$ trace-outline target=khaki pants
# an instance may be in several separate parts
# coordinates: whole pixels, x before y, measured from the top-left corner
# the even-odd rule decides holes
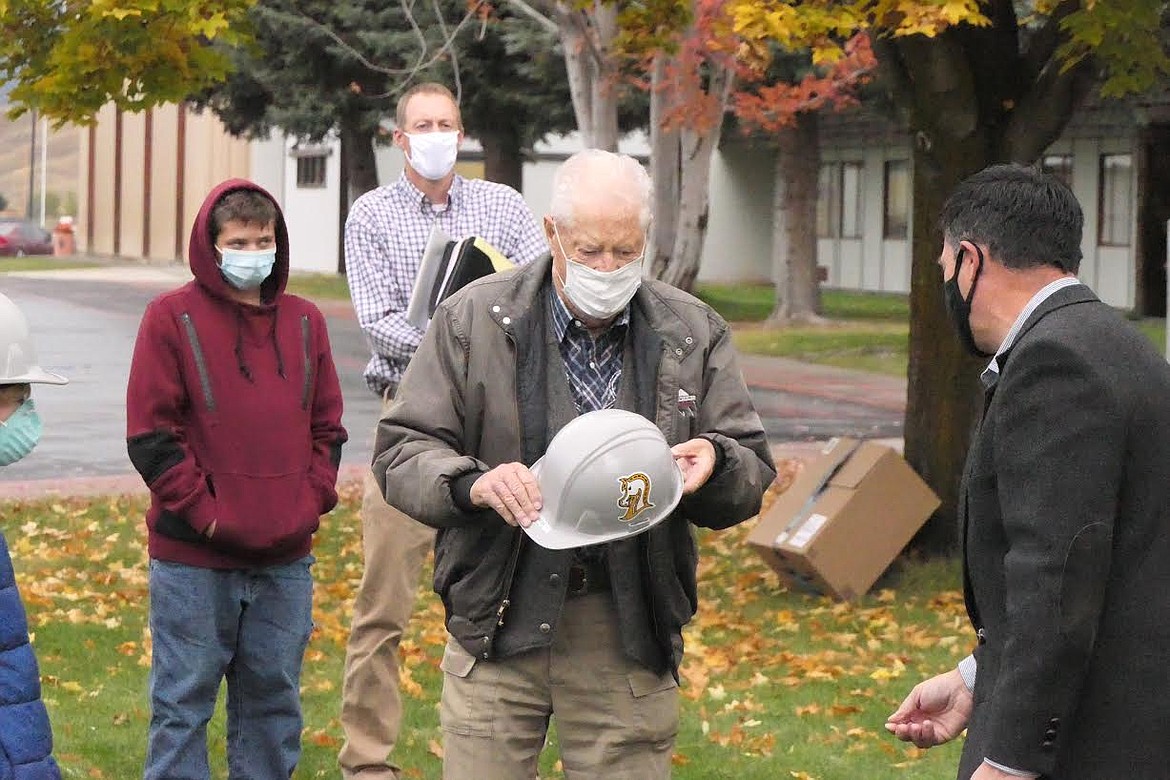
[[[387,760],[398,738],[402,712],[399,690],[398,648],[415,605],[423,564],[434,543],[435,530],[416,522],[386,503],[371,472],[366,473],[361,511],[364,567],[362,579],[355,599],[351,630],[347,647],[340,719],[346,739],[338,758],[344,779],[394,780],[397,768]],[[383,413],[389,403],[389,398],[383,403]]]
[[[442,663],[444,679],[440,716],[444,735],[444,780],[520,780],[537,777],[538,758],[543,747],[550,716],[555,717],[564,772],[568,780],[657,780],[670,777],[672,753],[679,723],[678,690],[672,674],[656,675],[623,656],[611,594],[600,593],[567,600],[552,647],[497,661],[482,661],[469,654],[453,639],[449,639]]]

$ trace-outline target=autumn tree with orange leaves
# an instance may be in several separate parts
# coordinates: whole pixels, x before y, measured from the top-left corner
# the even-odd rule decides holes
[[[652,272],[657,277],[683,289],[691,289],[699,269],[708,216],[711,159],[720,141],[728,111],[737,114],[741,127],[767,136],[761,143],[770,144],[772,136],[783,138],[800,114],[843,105],[874,64],[864,35],[857,36],[837,55],[816,66],[779,74],[734,32],[727,0],[660,0],[655,3],[625,8],[618,17],[621,27],[613,49],[631,60],[625,71],[651,93],[651,172],[655,185]],[[815,315],[818,286],[815,274],[815,220],[796,218],[787,223],[810,238],[790,241],[786,231],[779,231],[773,254],[778,275],[803,286],[799,295],[790,295],[785,284],[783,300],[797,302],[809,316]],[[784,161],[814,159],[811,190],[787,187],[792,170],[777,171],[777,191],[781,197],[775,210],[779,219],[798,209],[816,212],[815,145]],[[797,57],[808,62],[807,52]]]
[[[868,34],[861,31],[845,42],[841,50],[815,64],[807,52],[789,53],[779,62],[773,55],[761,61],[748,54],[740,63],[745,87],[733,97],[733,110],[744,130],[769,134],[777,151],[773,181],[772,258],[775,305],[769,321],[773,326],[820,321],[820,286],[817,271],[816,215],[820,161],[819,113],[826,110],[839,110],[857,104],[856,91],[867,82],[876,64]]]
[[[1032,164],[1059,136],[1075,110],[1095,87],[1108,97],[1146,90],[1170,75],[1170,63],[1162,40],[1167,4],[1150,0],[1038,0],[1030,4],[1001,0],[883,0],[728,0],[738,36],[760,53],[777,44],[787,49],[806,44],[823,57],[856,31],[868,31],[873,39],[881,77],[896,105],[908,117],[913,138],[913,211],[909,385],[904,448],[909,461],[943,499],[942,507],[917,540],[925,550],[954,550],[959,478],[980,396],[977,380],[980,364],[964,353],[951,331],[940,293],[941,281],[935,262],[942,240],[935,221],[945,198],[962,179],[990,164],[1012,161]]]

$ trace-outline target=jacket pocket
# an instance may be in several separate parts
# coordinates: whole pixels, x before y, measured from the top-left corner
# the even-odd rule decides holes
[[[207,538],[195,530],[186,520],[176,513],[163,509],[154,524],[155,531],[161,535],[176,540],[192,543],[206,542]]]
[[[220,512],[211,542],[222,549],[258,553],[277,553],[300,545],[318,529],[320,520],[318,492],[314,489],[308,470],[301,470],[293,473],[274,475],[261,475],[234,473],[216,473],[213,478]]]
[[[439,668],[444,672],[443,700],[440,712],[442,730],[448,733],[473,737],[492,737],[495,703],[499,698],[500,666],[480,663],[450,636]]]

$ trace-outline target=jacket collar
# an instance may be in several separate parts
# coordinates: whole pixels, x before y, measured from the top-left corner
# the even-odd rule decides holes
[[[1014,348],[1025,338],[1026,334],[1040,322],[1043,318],[1056,311],[1067,306],[1085,303],[1098,302],[1098,298],[1089,287],[1083,284],[1075,284],[1058,290],[1043,301],[1021,326],[1011,345],[996,358],[1001,373],[1002,372]]]

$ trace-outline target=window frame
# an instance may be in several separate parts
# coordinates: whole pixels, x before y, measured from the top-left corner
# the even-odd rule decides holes
[[[296,156],[296,189],[323,189],[327,187],[328,169],[328,154],[305,154]]]
[[[1134,160],[1131,152],[1105,153],[1099,155],[1098,166],[1098,208],[1097,245],[1105,247],[1130,247],[1132,242],[1135,203],[1133,193]],[[1124,191],[1116,186],[1116,179],[1122,169],[1128,170],[1128,175],[1124,176]],[[1114,215],[1112,210],[1121,205],[1124,210],[1123,214]],[[1110,166],[1112,160],[1125,161],[1123,166]],[[1121,199],[1118,203],[1117,195],[1121,195]],[[1119,230],[1124,233],[1117,236]]]

